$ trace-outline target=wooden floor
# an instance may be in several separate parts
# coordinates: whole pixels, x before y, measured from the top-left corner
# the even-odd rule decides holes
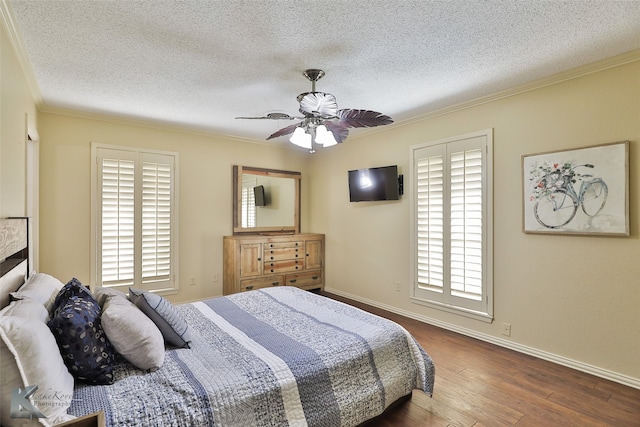
[[[429,325],[331,294],[324,295],[346,302],[397,322],[405,327],[421,344],[433,360],[436,368],[433,398],[420,391],[414,391],[411,399],[366,426],[472,426],[476,427],[495,426],[527,426],[542,427],[565,426],[613,426],[617,427],[640,426],[640,390],[625,386],[543,360]]]

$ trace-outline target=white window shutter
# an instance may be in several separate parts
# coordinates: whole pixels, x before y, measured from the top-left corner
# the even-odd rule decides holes
[[[172,165],[168,163],[143,161],[142,168],[142,282],[147,283],[162,280],[169,280],[171,271],[171,229]]]
[[[106,285],[128,285],[133,284],[134,276],[134,197],[134,161],[126,160],[103,158],[101,162],[102,184],[102,283]]]
[[[482,202],[482,149],[453,152],[450,157],[451,195],[450,211],[451,281],[451,293],[455,296],[477,300],[482,300],[482,247],[483,243]]]
[[[118,287],[125,291],[131,285],[147,290],[163,291],[177,289],[176,276],[177,253],[176,176],[176,154],[163,154],[159,152],[150,152],[127,148],[123,149],[97,147],[95,151],[97,170],[97,196],[98,210],[96,231],[96,283],[101,286]]]
[[[415,187],[412,192],[412,265],[414,278],[412,298],[418,302],[449,311],[456,312],[483,320],[491,319],[493,313],[492,292],[491,183],[489,178],[491,169],[490,149],[493,131],[489,130],[419,145],[412,147],[412,180]]]
[[[444,183],[443,155],[437,155],[417,159],[417,273],[418,277],[417,286],[421,288],[439,292],[443,292],[444,278]]]

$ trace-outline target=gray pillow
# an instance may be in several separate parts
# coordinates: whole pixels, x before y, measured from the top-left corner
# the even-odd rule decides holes
[[[92,292],[96,300],[102,309],[108,298],[113,297],[122,297],[128,299],[125,293],[116,289],[112,288],[96,286]]]
[[[101,319],[104,331],[118,353],[139,369],[153,371],[161,367],[164,361],[165,353],[164,339],[160,331],[153,321],[143,313],[140,309],[127,299],[125,294],[110,293],[104,300]]]
[[[182,348],[189,347],[190,337],[189,328],[187,323],[174,306],[166,299],[156,294],[150,292],[129,288],[129,299],[156,324],[166,341],[174,346]]]

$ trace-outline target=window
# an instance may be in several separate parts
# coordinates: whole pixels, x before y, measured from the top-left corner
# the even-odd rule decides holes
[[[491,185],[492,167],[492,130],[480,132],[419,145],[411,147],[412,169],[412,274],[413,278],[412,297],[414,301],[440,309],[491,322],[493,313],[492,286],[492,191]]]
[[[95,283],[100,286],[119,288],[126,292],[130,286],[153,291],[177,291],[177,187],[176,183],[177,153],[172,153],[93,144],[92,154],[94,168],[92,175],[95,184],[92,188],[94,193],[92,222],[94,241],[91,245],[96,254],[92,258],[92,270]]]

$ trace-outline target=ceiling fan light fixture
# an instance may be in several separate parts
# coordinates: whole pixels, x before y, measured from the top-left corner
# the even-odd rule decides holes
[[[290,139],[290,142],[300,147],[305,148],[311,150],[312,148],[312,136],[306,132],[303,127],[297,127],[294,132]]]
[[[316,91],[315,83],[325,75],[324,71],[319,69],[308,69],[303,74],[312,84],[312,92],[305,92],[298,95],[299,111],[302,115],[301,117],[290,116],[285,113],[273,112],[261,117],[235,117],[240,119],[303,120],[297,124],[290,125],[278,130],[270,135],[267,140],[291,134],[290,142],[300,147],[308,149],[311,154],[316,152],[314,145],[321,145],[326,148],[342,142],[346,139],[349,133],[348,128],[361,128],[387,125],[394,122],[390,117],[375,111],[360,109],[339,109],[335,98],[332,94]],[[325,123],[329,124],[328,128]]]
[[[317,126],[316,131],[316,136],[315,141],[319,144],[323,145],[324,148],[328,147],[338,144],[332,132],[327,129],[326,126],[321,124],[321,125]]]

